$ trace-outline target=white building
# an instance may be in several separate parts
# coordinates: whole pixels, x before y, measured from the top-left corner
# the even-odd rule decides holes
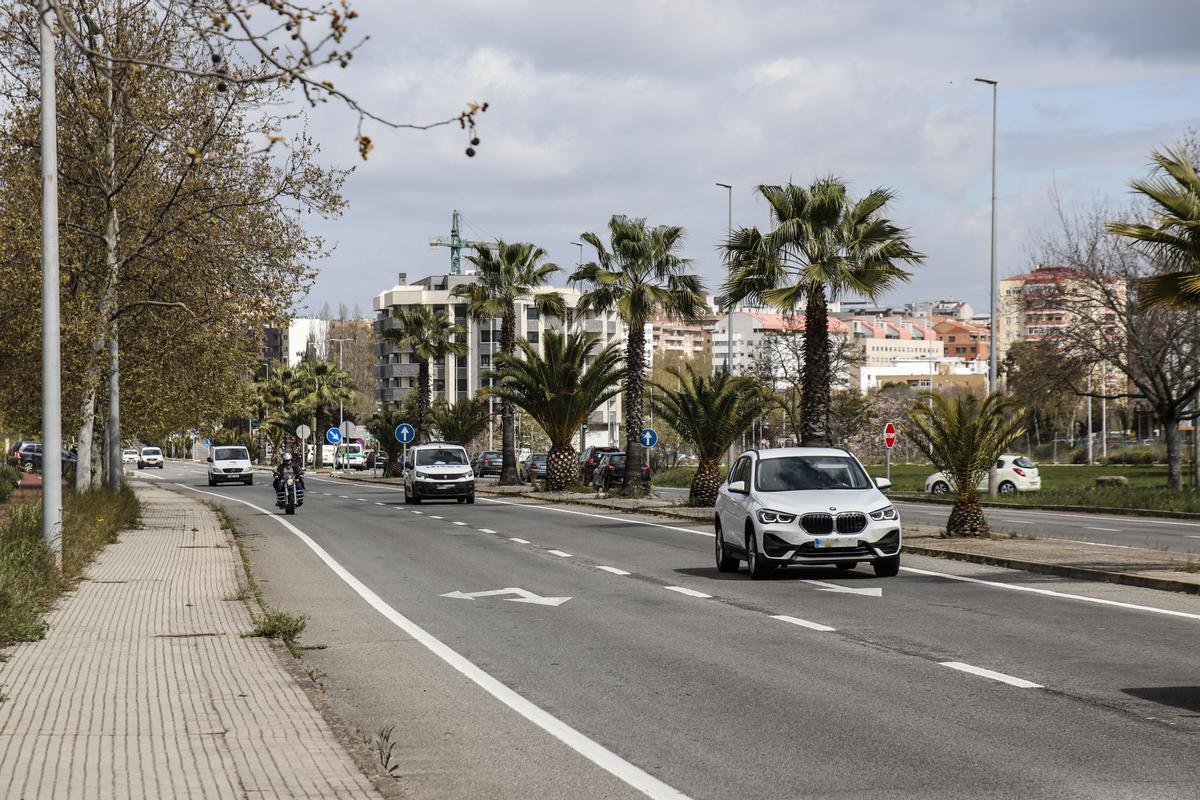
[[[905,383],[920,391],[945,391],[953,388],[978,389],[981,383],[985,389],[988,372],[988,360],[948,358],[935,356],[926,358],[896,358],[888,362],[865,364],[854,371],[855,386],[863,395],[890,383]]]
[[[452,295],[454,287],[474,282],[472,274],[454,275],[444,274],[427,277],[410,284],[402,272],[398,284],[374,297],[375,331],[380,334],[398,327],[393,315],[399,310],[416,306],[427,306],[443,312],[454,322],[467,330],[468,353],[462,357],[449,356],[430,365],[434,397],[444,399],[451,404],[473,397],[487,382],[486,373],[490,370],[500,342],[502,319],[478,322],[468,316],[466,299]],[[565,319],[541,318],[529,299],[517,302],[517,336],[540,348],[542,334],[550,330],[584,331],[598,335],[603,346],[616,341],[623,347],[626,341],[626,327],[615,312],[577,314],[575,310],[582,293],[575,289],[546,286],[537,291],[558,291],[568,307]],[[378,399],[385,406],[396,404],[417,385],[418,366],[410,352],[385,339],[377,345],[379,390]],[[588,444],[606,445],[619,440],[622,415],[621,399],[619,395],[594,412],[589,422]]]
[[[285,356],[288,367],[296,367],[306,358],[327,359],[330,321],[317,318],[294,318],[289,322],[285,341],[287,349]]]
[[[724,370],[729,360],[732,346],[732,370],[734,374],[747,374],[753,371],[757,360],[769,343],[768,336],[802,338],[804,331],[804,315],[785,315],[773,312],[754,310],[750,311],[735,311],[719,318],[716,322],[711,335],[713,365],[714,371]],[[831,339],[848,336],[849,329],[843,322],[833,317],[828,317],[828,331]],[[793,347],[789,344],[777,348],[773,356],[795,362],[794,355],[799,352],[799,346]],[[798,363],[783,364],[783,370],[798,370]]]

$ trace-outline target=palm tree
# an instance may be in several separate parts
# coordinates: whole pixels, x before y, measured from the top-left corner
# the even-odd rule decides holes
[[[435,403],[431,408],[430,415],[431,426],[437,430],[441,439],[445,441],[459,443],[466,446],[487,430],[491,415],[488,399],[479,397],[468,400],[460,401],[452,405],[442,402]]]
[[[545,261],[546,251],[529,243],[508,243],[498,240],[495,250],[481,247],[467,259],[476,267],[475,282],[454,287],[453,295],[468,299],[468,313],[478,322],[501,318],[500,354],[513,354],[516,344],[517,300],[528,298],[540,315],[550,315],[562,318],[565,314],[565,302],[556,291],[537,292],[537,288],[545,285],[549,277],[561,269],[556,265]],[[499,480],[500,485],[514,485],[518,483],[514,417],[511,403],[501,403],[502,431],[502,470]]]
[[[585,232],[581,238],[596,250],[596,261],[581,265],[571,277],[571,281],[588,287],[577,305],[580,312],[615,310],[627,326],[624,386],[624,409],[627,457],[624,493],[635,493],[641,489],[643,454],[640,436],[643,426],[643,394],[646,368],[645,357],[645,324],[655,315],[694,320],[704,309],[703,284],[695,275],[686,272],[691,260],[677,255],[686,231],[680,226],[648,227],[645,220],[616,215],[609,222],[609,249],[595,233]]]
[[[354,384],[349,374],[332,362],[320,359],[304,361],[293,373],[293,377],[302,393],[298,401],[311,412],[313,434],[318,446],[320,442],[318,421],[321,416],[328,418],[328,410],[339,403],[343,403],[353,397]],[[315,446],[314,467],[319,469],[323,464],[323,447]]]
[[[1166,153],[1154,152],[1152,158],[1157,167],[1156,172],[1166,175],[1131,182],[1132,188],[1150,200],[1154,212],[1150,224],[1115,222],[1108,224],[1109,231],[1140,243],[1148,249],[1165,257],[1166,262],[1178,269],[1147,279],[1140,286],[1142,302],[1149,305],[1200,307],[1200,174],[1183,149],[1167,149]]]
[[[593,410],[620,392],[622,368],[619,347],[614,343],[594,354],[599,339],[592,334],[549,331],[543,341],[544,356],[526,341],[519,344],[520,353],[498,355],[497,360],[499,382],[488,390],[492,395],[510,402],[527,413],[544,430],[551,442],[547,458],[547,484],[550,491],[563,491],[576,477],[577,456],[571,442]]]
[[[394,311],[394,317],[399,323],[397,327],[382,334],[384,338],[394,342],[402,349],[409,349],[418,364],[418,377],[415,427],[419,441],[428,441],[427,417],[432,397],[430,371],[430,362],[451,355],[460,357],[468,353],[468,346],[464,339],[466,331],[463,327],[453,323],[444,312],[425,306],[415,306]]]
[[[1025,410],[1017,400],[993,392],[982,400],[971,394],[963,394],[950,399],[941,394],[927,394],[909,413],[913,441],[931,462],[944,473],[956,492],[956,499],[947,524],[948,535],[975,536],[988,535],[989,529],[979,499],[978,486],[996,460],[1024,431]],[[934,402],[926,404],[930,396]]]
[[[384,477],[400,475],[402,468],[400,456],[404,446],[395,438],[395,430],[402,423],[407,422],[408,412],[402,408],[385,409],[378,411],[367,420],[367,429],[380,444],[387,456],[388,461],[384,473]]]
[[[919,263],[925,257],[908,246],[908,233],[881,215],[894,193],[878,187],[857,202],[848,196],[845,182],[835,177],[817,179],[810,187],[762,185],[756,189],[769,203],[774,229],[764,233],[750,227],[733,232],[724,247],[729,274],[724,286],[724,305],[728,310],[743,300],[760,303],[790,314],[804,307],[804,362],[802,367],[801,444],[823,446],[831,443],[829,416],[831,392],[831,347],[828,335],[828,301],[853,293],[873,298],[911,276],[899,263]]]
[[[697,371],[690,362],[682,369],[674,366],[667,371],[678,381],[676,386],[655,382],[656,393],[650,398],[653,411],[692,448],[699,462],[689,490],[689,504],[695,506],[714,506],[721,479],[719,465],[723,455],[735,439],[749,427],[766,406],[766,397],[754,379],[742,376],[736,377],[725,370],[711,376]]]

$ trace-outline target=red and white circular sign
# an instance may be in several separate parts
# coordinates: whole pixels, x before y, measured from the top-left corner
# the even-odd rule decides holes
[[[884,433],[884,442],[887,448],[893,448],[896,442],[897,434],[895,426],[891,421],[885,424]]]

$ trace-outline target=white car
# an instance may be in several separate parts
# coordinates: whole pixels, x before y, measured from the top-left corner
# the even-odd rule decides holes
[[[998,479],[998,491],[1002,494],[1010,494],[1018,492],[1037,491],[1041,488],[1040,476],[1036,465],[1026,457],[1012,454],[1007,454],[999,457],[996,463]],[[947,494],[955,490],[953,481],[940,471],[929,476],[925,482],[924,489],[927,493],[938,494]],[[986,492],[989,488],[988,482],[989,477],[986,473],[976,489],[981,492]]]
[[[157,447],[143,447],[140,451],[137,462],[138,469],[143,469],[149,467],[157,467],[161,469],[164,467],[164,459],[161,449]]]
[[[122,464],[136,464],[139,460],[139,451],[135,449],[124,449],[122,452]]]
[[[427,499],[454,499],[461,503],[473,504],[475,500],[475,481],[467,451],[460,444],[428,443],[409,448],[404,473],[404,495],[406,503],[418,503]]]
[[[243,446],[215,446],[208,458],[208,486],[214,486],[226,482],[238,482],[253,486],[253,469],[247,448]]]
[[[900,562],[901,526],[897,510],[880,490],[891,486],[885,478],[871,479],[857,458],[847,451],[835,448],[778,448],[746,451],[735,463],[719,492],[714,513],[716,565],[721,572],[737,572],[741,559],[746,561],[751,578],[765,578],[774,567],[790,565],[835,565],[840,569],[852,569],[860,562],[870,562],[877,577],[897,576]]]

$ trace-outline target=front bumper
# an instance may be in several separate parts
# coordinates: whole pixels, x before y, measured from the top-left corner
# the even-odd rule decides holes
[[[475,483],[473,479],[442,481],[423,479],[418,479],[413,481],[413,489],[419,497],[426,498],[449,497],[449,498],[466,497],[474,495]]]
[[[821,536],[810,536],[795,525],[764,525],[761,536],[761,553],[771,561],[779,563],[816,564],[834,564],[840,562],[852,562],[873,561],[898,555],[901,549],[902,535],[899,520],[887,520],[879,522],[874,522],[857,534],[832,534]]]

